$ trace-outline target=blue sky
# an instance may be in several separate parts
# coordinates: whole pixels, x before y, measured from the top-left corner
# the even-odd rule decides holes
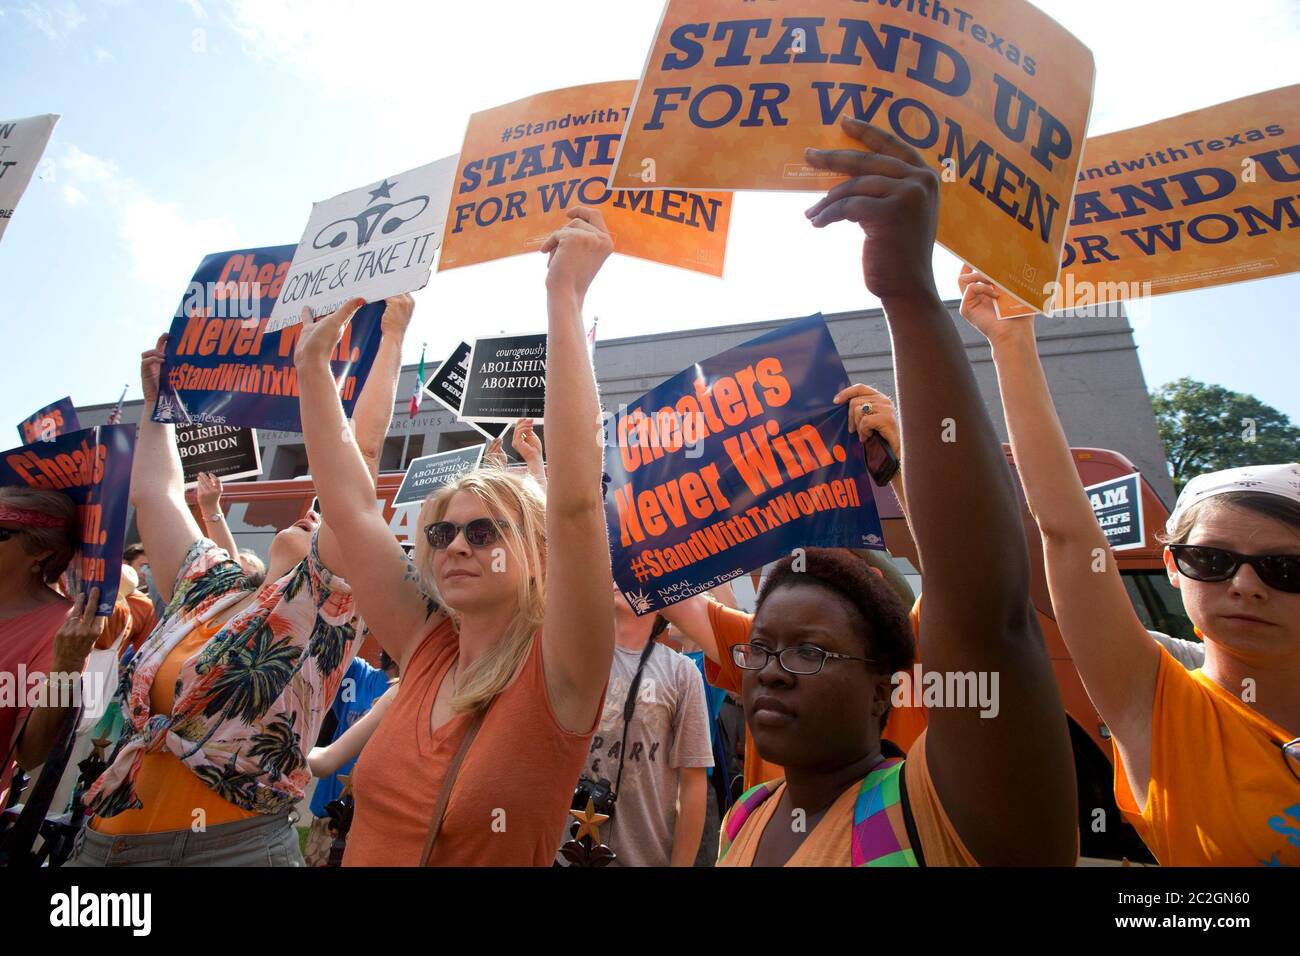
[[[125,383],[138,398],[138,356],[166,326],[194,268],[206,252],[296,242],[314,201],[458,151],[468,114],[542,90],[638,76],[661,9],[658,0],[609,2],[349,3],[323,0],[0,0],[0,73],[4,78],[3,118],[50,112],[63,114],[41,167],[0,245],[0,328],[9,344],[0,412],[11,424],[66,393],[79,404],[114,401]],[[1095,50],[1098,72],[1091,133],[1104,133],[1298,81],[1300,2],[1255,0],[1241,8],[1200,0],[1044,0],[1039,4]],[[862,287],[856,226],[813,231],[801,216],[808,195],[738,194],[723,281],[615,256],[589,295],[588,314],[600,315],[600,338],[845,310],[877,305]],[[1300,388],[1296,383],[1298,275],[1160,298],[1135,331],[1149,387],[1186,375],[1254,394],[1300,421]],[[539,254],[435,275],[421,293],[404,360],[415,361],[424,342],[434,362],[470,332],[542,330],[544,260]],[[939,251],[935,266],[944,295],[956,295],[957,262]]]

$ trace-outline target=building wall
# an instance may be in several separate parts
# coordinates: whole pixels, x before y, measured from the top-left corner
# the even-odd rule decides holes
[[[1131,458],[1169,507],[1174,496],[1129,321],[1122,315],[1037,319],[1040,354],[1070,444],[1113,449]],[[778,320],[638,336],[597,342],[595,363],[603,405],[612,412],[697,360],[709,357],[780,326],[784,320]],[[381,465],[383,471],[402,470],[415,457],[478,443],[482,437],[426,396],[421,412],[412,420],[406,407],[415,382],[416,366],[403,368],[395,411]],[[827,315],[827,322],[852,382],[867,383],[894,397],[890,335],[881,309]],[[957,315],[957,301],[946,303],[964,342],[982,394],[998,434],[1005,441],[1006,437],[995,373],[986,341]],[[259,430],[265,479],[296,478],[309,472],[300,434]],[[112,404],[77,409],[84,425],[104,423]],[[123,422],[139,421],[140,401],[124,407]]]

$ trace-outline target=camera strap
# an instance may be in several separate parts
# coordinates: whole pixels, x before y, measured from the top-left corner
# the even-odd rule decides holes
[[[625,751],[630,724],[635,708],[644,667],[655,647],[658,635],[667,627],[659,627],[657,620],[655,629],[651,633],[641,653],[636,671],[630,686],[623,710],[624,727],[619,752],[619,761],[614,788],[614,798],[617,799],[624,763]]]

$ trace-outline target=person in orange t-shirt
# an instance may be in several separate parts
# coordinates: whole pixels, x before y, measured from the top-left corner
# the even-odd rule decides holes
[[[999,319],[994,304],[998,292],[985,276],[971,272],[958,279],[964,293],[961,313],[991,343],[1012,449],[1028,503],[1041,531],[1049,592],[1059,629],[1091,700],[1114,736],[1116,802],[1162,865],[1300,865],[1300,553],[1300,464],[1242,466],[1195,477],[1182,489],[1162,536],[1165,568],[1205,646],[1204,666],[1189,672],[1152,638],[1135,612],[1124,581],[1073,462],[1037,352],[1032,318]]]

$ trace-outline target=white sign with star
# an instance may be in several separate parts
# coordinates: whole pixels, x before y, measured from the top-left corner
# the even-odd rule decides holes
[[[416,169],[390,176],[379,182],[315,203],[266,328],[269,333],[298,323],[304,306],[317,316],[329,313],[349,299],[362,296],[369,303],[422,288],[428,281],[436,250],[440,246],[458,159],[455,155]]]

